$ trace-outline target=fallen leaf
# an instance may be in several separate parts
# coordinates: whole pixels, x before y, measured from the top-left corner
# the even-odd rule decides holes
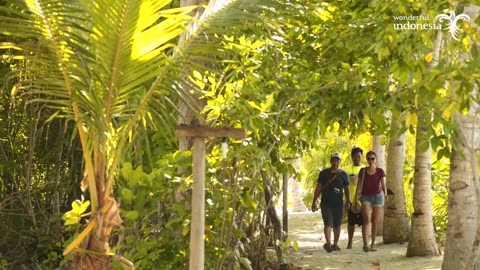
[[[380,266],[380,262],[375,261],[371,263],[373,264],[372,265],[376,266]]]

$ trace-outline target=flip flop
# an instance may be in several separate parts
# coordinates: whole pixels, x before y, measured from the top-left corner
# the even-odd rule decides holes
[[[375,248],[370,248],[369,251],[374,252],[378,250]]]
[[[337,245],[333,245],[332,247],[332,251],[341,251],[341,250]]]
[[[369,252],[370,250],[371,249],[367,246],[363,246],[363,251],[365,252]]]
[[[332,252],[332,247],[329,243],[325,243],[323,246],[323,247],[328,253]]]

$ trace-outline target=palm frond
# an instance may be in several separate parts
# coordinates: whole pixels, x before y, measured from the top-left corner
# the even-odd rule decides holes
[[[276,0],[230,1],[210,1],[202,16],[189,24],[189,13],[196,7],[166,9],[171,0],[121,0],[117,1],[101,0],[64,1],[60,0],[15,0],[5,7],[0,8],[2,27],[0,34],[0,49],[4,57],[25,58],[27,68],[18,77],[19,83],[32,100],[44,102],[61,111],[63,117],[70,117],[76,121],[85,152],[91,153],[91,144],[103,145],[108,140],[116,141],[110,147],[116,152],[108,155],[120,155],[124,144],[135,126],[148,120],[148,124],[166,131],[173,131],[172,120],[179,116],[176,112],[179,102],[186,104],[194,111],[200,109],[192,101],[191,95],[195,92],[200,93],[201,89],[189,78],[195,72],[213,74],[221,74],[223,64],[235,55],[234,51],[226,48],[224,37],[248,25],[263,28],[264,16],[252,16],[252,14],[274,13],[283,8],[282,3]],[[112,161],[110,170],[114,170],[116,162]],[[185,33],[177,46],[180,33]]]
[[[149,105],[150,99],[150,93],[162,92],[166,89],[171,89],[172,85],[185,89],[181,93],[197,92],[201,91],[193,82],[187,79],[195,71],[202,73],[216,74],[221,73],[223,68],[221,66],[229,60],[235,53],[224,47],[225,42],[224,35],[233,35],[235,29],[240,29],[244,26],[250,25],[263,24],[264,17],[260,16],[252,16],[252,14],[260,14],[271,8],[272,6],[280,9],[284,8],[282,3],[274,0],[260,1],[245,1],[237,0],[233,1],[217,0],[212,0],[207,6],[199,19],[192,21],[182,37],[170,58],[171,60],[163,67],[148,91],[145,98],[141,102],[147,110],[155,111],[155,106]],[[184,97],[187,104],[191,99]],[[195,106],[191,108],[195,111]]]
[[[11,6],[0,9],[0,20],[12,22],[2,29],[2,36],[19,41],[13,43],[23,49],[23,56],[35,66],[31,72],[23,75],[31,80],[25,87],[38,93],[78,105],[78,111],[76,116],[72,106],[63,109],[71,111],[66,115],[72,115],[87,126],[93,126],[100,121],[121,123],[123,119],[131,119],[130,123],[137,121],[145,112],[158,110],[155,115],[169,117],[176,108],[164,109],[168,105],[158,106],[165,96],[175,104],[175,100],[182,100],[191,104],[190,94],[197,86],[187,79],[194,71],[216,73],[216,66],[232,54],[223,45],[224,41],[223,36],[232,34],[232,30],[247,24],[262,24],[263,17],[251,15],[264,12],[274,6],[282,8],[281,3],[273,0],[265,1],[211,1],[202,16],[187,28],[188,14],[194,8],[164,9],[170,1],[146,0],[142,1],[126,0],[113,2],[105,0],[76,2],[56,0],[40,0],[38,1],[15,1]],[[187,32],[179,46],[175,46],[174,41],[185,28]],[[3,47],[12,51],[14,45]]]

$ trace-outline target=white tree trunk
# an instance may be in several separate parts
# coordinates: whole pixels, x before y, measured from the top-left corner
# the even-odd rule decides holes
[[[289,186],[291,187],[292,199],[292,211],[295,212],[299,212],[308,211],[308,209],[305,205],[302,200],[303,191],[300,184],[300,181],[299,181],[293,177],[291,177],[289,181],[290,181]],[[300,172],[301,164],[301,157],[297,158],[292,161],[295,168],[298,174]]]
[[[472,105],[468,114],[464,116],[459,113],[455,114],[456,132],[453,139],[456,147],[451,154],[450,178],[448,204],[448,221],[445,248],[445,253],[442,266],[443,270],[452,269],[480,269],[478,258],[478,247],[480,239],[480,197],[478,163],[478,157],[480,146],[480,124],[479,105],[472,101]],[[469,15],[471,19],[471,26],[474,26],[474,20],[478,17],[480,10],[480,6],[466,5],[463,13]],[[469,56],[463,55],[459,61],[464,61]],[[475,96],[478,90],[477,88],[471,96]]]
[[[432,151],[427,130],[429,129],[431,114],[425,107],[420,107],[417,112],[418,120],[416,134],[415,161],[413,200],[414,211],[412,215],[410,240],[407,249],[406,257],[419,256],[440,255],[440,251],[436,240],[433,225],[431,200],[431,155]],[[432,51],[433,59],[427,68],[430,69],[438,66],[440,50],[442,42],[442,32],[438,30]]]
[[[376,163],[377,167],[381,168],[386,172],[384,173],[389,173],[386,171],[385,154],[385,136],[381,135],[377,136],[372,137],[372,149],[376,154],[377,155],[376,159]]]
[[[387,168],[388,172],[386,179],[386,183],[388,191],[388,198],[385,204],[385,208],[383,234],[383,242],[386,244],[403,242],[407,241],[410,231],[410,226],[406,207],[403,183],[403,177],[405,154],[405,132],[399,134],[400,126],[394,117],[392,117],[391,124],[391,137],[388,146]]]
[[[445,252],[442,269],[464,269],[471,254],[471,248],[474,243],[477,226],[477,207],[476,192],[473,182],[475,178],[472,174],[472,156],[469,152],[468,147],[465,142],[458,142],[459,152],[453,150],[451,154],[450,180],[448,204],[448,224],[446,236]],[[464,122],[466,117],[461,117],[457,123],[457,129],[466,134],[470,133],[465,130],[465,126],[472,124]]]
[[[372,145],[372,149],[376,154],[376,163],[377,167],[382,168],[385,172],[388,176],[388,174],[385,161],[385,136],[381,135],[377,136],[373,137]],[[384,209],[383,207],[379,216],[377,228],[377,236],[379,236],[383,235],[384,217]],[[388,189],[388,184],[387,187]]]
[[[414,185],[413,196],[413,203],[414,211],[412,215],[411,233],[406,255],[407,257],[418,256],[440,255],[440,250],[436,241],[433,225],[432,215],[431,182],[431,155],[432,151],[427,131],[430,115],[427,110],[420,110],[418,113],[418,123],[416,135],[415,160]],[[422,149],[425,145],[429,145],[426,150]]]
[[[302,190],[300,184],[301,183],[294,178],[290,178],[289,182],[290,182],[291,189],[292,193],[292,211],[295,212],[303,212],[308,210],[306,206],[304,204],[302,200]]]

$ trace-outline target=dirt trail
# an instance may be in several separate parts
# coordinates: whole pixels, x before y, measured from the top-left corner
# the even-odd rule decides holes
[[[366,253],[362,251],[361,228],[357,226],[353,241],[353,249],[346,249],[347,238],[346,224],[342,224],[342,232],[339,243],[340,252],[335,252],[327,253],[322,247],[325,242],[323,234],[323,222],[319,213],[305,212],[294,212],[289,214],[289,239],[298,243],[299,247],[297,251],[290,250],[286,255],[288,261],[303,270],[314,269],[348,269],[363,270],[369,269],[410,270],[441,269],[443,256],[427,257],[419,257],[409,258],[405,257],[407,245],[408,243],[383,245],[381,237],[377,237],[377,244],[378,251]]]

